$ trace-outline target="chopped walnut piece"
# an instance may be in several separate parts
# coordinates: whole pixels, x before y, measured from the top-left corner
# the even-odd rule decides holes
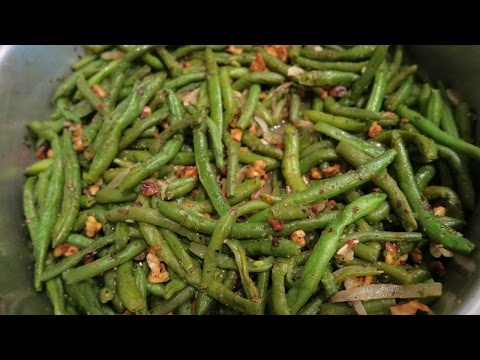
[[[368,136],[371,138],[373,138],[382,132],[382,128],[380,124],[378,124],[375,120],[370,127],[368,131]]]
[[[54,151],[51,149],[50,148],[47,152],[47,158],[48,158],[50,159],[54,157]]]
[[[251,178],[264,176],[266,173],[265,169],[266,165],[265,161],[261,160],[257,160],[250,164],[247,168],[246,173],[246,177]]]
[[[446,215],[446,208],[442,206],[438,206],[433,208],[433,212],[436,217],[442,217]]]
[[[268,221],[272,227],[274,231],[279,232],[283,231],[284,229],[284,225],[282,221],[277,220],[273,219],[269,219]]]
[[[196,166],[179,166],[175,168],[177,178],[185,178],[198,177],[198,171]]]
[[[239,55],[243,53],[243,49],[235,47],[234,45],[230,45],[227,50],[227,52],[228,52],[235,55]]]
[[[84,231],[85,231],[85,234],[89,237],[93,237],[97,234],[99,233],[102,228],[102,224],[93,216],[88,216],[87,219]]]
[[[100,85],[96,84],[91,87],[92,91],[100,98],[104,98],[107,94],[105,90]]]
[[[155,195],[159,192],[159,183],[156,181],[142,181],[140,185],[140,191],[143,196],[147,196],[147,197]]]
[[[96,183],[90,186],[85,190],[84,189],[84,194],[88,196],[95,196],[95,194],[99,191],[102,184],[103,184],[103,180],[101,177]]]
[[[163,264],[153,248],[149,247],[148,252],[146,257],[148,265],[151,271],[148,276],[147,281],[152,284],[159,283],[163,283],[169,281],[169,274],[166,268],[165,264]]]
[[[422,262],[423,256],[421,250],[417,248],[416,248],[410,252],[409,255],[411,261],[415,264],[419,264]]]
[[[294,242],[300,245],[302,248],[305,247],[306,243],[305,238],[306,235],[304,231],[302,230],[296,230],[290,234],[290,239]]]
[[[256,57],[252,62],[250,66],[250,70],[253,72],[261,72],[268,71],[268,70],[264,61],[263,58],[259,52],[258,54],[257,52]]]
[[[397,305],[394,305],[390,307],[391,313],[393,315],[415,315],[417,311],[421,311],[426,313],[429,314],[433,314],[431,310],[427,305],[423,304],[416,300],[413,300],[406,303]]]
[[[315,167],[311,169],[310,174],[310,178],[313,179],[317,180],[322,179],[322,175],[318,168],[316,167]]]
[[[141,118],[142,120],[148,117],[152,114],[152,110],[151,107],[147,106],[145,106],[142,111],[140,116],[140,120]]]
[[[327,178],[332,177],[340,173],[340,165],[338,164],[334,164],[334,165],[327,167],[326,168],[322,170],[322,177]]]
[[[234,128],[236,129],[232,129],[230,133],[231,133],[231,138],[236,141],[239,142],[240,142],[243,134],[243,130],[242,129]]]
[[[70,244],[64,243],[55,247],[53,254],[54,257],[67,257],[72,255],[78,252],[79,248],[76,246]]]

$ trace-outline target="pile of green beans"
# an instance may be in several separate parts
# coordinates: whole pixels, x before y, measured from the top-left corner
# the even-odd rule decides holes
[[[480,148],[471,142],[474,116],[468,104],[449,97],[445,87],[437,88],[417,75],[417,66],[404,63],[403,46],[373,45],[242,46],[215,45],[85,45],[86,54],[72,65],[72,72],[62,79],[52,97],[53,110],[48,118],[26,124],[38,159],[25,170],[23,208],[35,260],[33,282],[35,290],[47,292],[55,314],[155,314],[201,315],[212,314],[323,314],[390,313],[392,307],[416,299],[431,307],[438,297],[392,298],[336,303],[332,296],[349,289],[353,280],[357,286],[426,284],[440,280],[452,254],[470,254],[476,245],[460,233],[476,205],[470,168],[480,157]]]

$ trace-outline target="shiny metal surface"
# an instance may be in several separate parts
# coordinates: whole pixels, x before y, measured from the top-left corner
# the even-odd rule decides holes
[[[26,130],[24,125],[27,120],[46,118],[49,111],[49,101],[56,85],[56,79],[69,72],[69,66],[76,58],[80,48],[72,45],[45,46],[31,45],[20,46],[0,46],[0,242],[0,314],[43,314],[52,311],[45,296],[34,293],[31,284],[32,273],[31,266],[33,259],[22,214],[22,188],[24,180],[23,170],[33,159],[32,153],[25,145]],[[480,80],[480,46],[413,46],[408,48],[413,58],[432,79],[443,79],[451,87],[455,88],[478,112],[480,108],[480,97],[478,91]],[[480,314],[480,251],[476,250],[470,259],[455,257],[453,266],[449,270],[445,283],[445,294],[434,309],[437,313],[448,314]],[[468,235],[480,247],[480,221],[471,221]],[[473,219],[480,219],[480,209],[478,209]]]

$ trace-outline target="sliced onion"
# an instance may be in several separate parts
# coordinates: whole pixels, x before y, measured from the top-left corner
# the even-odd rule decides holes
[[[452,89],[447,89],[446,92],[448,98],[453,106],[456,107],[460,104],[461,100],[460,96],[457,92]]]
[[[473,274],[476,270],[476,264],[474,260],[466,256],[459,254],[455,254],[453,257],[453,261],[464,269],[468,272]]]
[[[241,183],[244,180],[247,170],[249,166],[250,165],[245,165],[237,172],[236,179],[239,182],[237,183]]]
[[[360,301],[352,301],[351,303],[358,315],[367,315],[366,309],[364,307],[362,302]],[[355,280],[351,278],[347,278],[344,282],[345,289],[349,289],[357,287],[356,286]]]
[[[309,131],[310,132],[314,132],[314,126],[312,122],[305,120],[299,119],[295,124],[296,127],[299,128],[303,128]]]
[[[288,68],[287,76],[296,76],[301,74],[305,72],[303,69],[295,65]]]
[[[261,118],[255,115],[254,120],[261,128],[263,133],[263,137],[271,137],[271,133],[268,126],[265,121]]]
[[[442,284],[437,282],[432,283],[428,283],[404,285],[382,284],[375,284],[344,290],[337,293],[331,298],[331,302],[348,302],[361,300],[364,301],[376,299],[397,298],[421,298],[433,296],[438,296],[442,295]]]
[[[112,179],[108,185],[106,185],[104,189],[106,190],[110,190],[115,189],[118,187],[125,177],[125,176],[129,174],[133,168],[137,166],[137,164],[135,164],[123,170],[116,176]]]
[[[197,102],[200,89],[199,88],[189,92],[188,92],[182,95],[182,101],[184,106],[189,106],[196,105]]]

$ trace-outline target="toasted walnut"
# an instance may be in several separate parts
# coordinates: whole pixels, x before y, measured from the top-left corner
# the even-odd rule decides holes
[[[406,262],[408,258],[408,254],[401,255],[399,252],[398,248],[393,244],[387,241],[386,246],[386,250],[384,251],[385,263],[389,264],[390,265],[400,265]]]
[[[36,150],[36,158],[40,160],[42,160],[46,158],[48,149],[45,145],[41,146]]]
[[[76,246],[69,244],[65,243],[57,246],[55,248],[53,252],[53,256],[56,257],[67,257],[72,255],[78,252],[79,248]]]
[[[73,146],[76,151],[82,151],[85,149],[85,145],[83,142],[82,138],[83,132],[83,128],[81,124],[70,124],[68,127],[72,134],[72,140]]]
[[[433,208],[433,212],[436,217],[442,217],[446,215],[446,208],[442,206],[438,206]]]
[[[255,123],[249,128],[249,131],[251,134],[256,136],[257,134],[257,127]]]
[[[290,234],[290,239],[294,242],[300,245],[302,248],[305,247],[306,243],[305,238],[306,235],[304,231],[302,230],[296,230]]]
[[[105,90],[100,85],[96,84],[91,87],[92,91],[100,98],[104,98],[107,94]]]
[[[268,71],[268,70],[265,63],[263,58],[259,52],[258,54],[257,52],[256,57],[252,62],[250,66],[250,70],[253,72],[259,72]]]
[[[51,149],[50,148],[47,152],[47,158],[48,158],[50,159],[54,157],[54,151]]]
[[[243,53],[243,49],[235,47],[234,45],[230,45],[227,50],[227,52],[228,52],[235,55],[239,55]]]
[[[101,178],[94,184],[88,187],[84,192],[85,195],[90,196],[95,196],[95,194],[99,191],[101,186],[103,183],[103,179]]]
[[[247,168],[246,173],[246,177],[250,178],[263,176],[266,174],[265,169],[266,165],[265,161],[261,160],[257,160],[250,164]]]
[[[454,253],[449,250],[445,249],[443,245],[441,244],[435,244],[431,243],[430,246],[430,252],[432,256],[436,258],[440,258],[441,256],[448,257],[453,257]]]
[[[265,50],[271,55],[279,59],[283,62],[286,62],[288,58],[288,46],[286,45],[273,45],[269,46],[265,46]]]
[[[316,167],[315,167],[311,169],[310,174],[310,178],[313,179],[317,180],[322,179],[322,175],[318,168]]]
[[[99,222],[97,220],[94,216],[88,216],[84,230],[86,235],[89,237],[94,237],[95,235],[99,233],[102,228],[102,224]]]
[[[155,195],[159,192],[159,182],[155,181],[148,180],[146,181],[141,182],[140,187],[140,191],[143,196],[147,196],[147,197]]]
[[[365,276],[363,280],[363,284],[366,285],[371,285],[373,281],[373,276],[369,275],[367,276]]]
[[[422,262],[423,258],[423,256],[421,250],[417,248],[416,248],[410,252],[409,255],[411,261],[415,264],[419,264]]]
[[[382,128],[380,124],[378,124],[375,120],[370,127],[368,131],[368,136],[371,138],[373,138],[382,132]]]
[[[179,166],[175,168],[177,178],[186,178],[197,177],[198,175],[198,171],[196,166]]]
[[[359,239],[352,239],[342,246],[337,252],[335,256],[338,259],[342,261],[349,261],[353,260],[354,254],[353,248],[359,243]]]
[[[421,311],[426,313],[429,314],[433,314],[431,310],[427,305],[423,304],[416,300],[413,300],[406,303],[397,305],[394,305],[390,307],[391,313],[393,315],[415,315],[417,311]]]
[[[152,112],[152,111],[151,107],[147,106],[145,106],[142,111],[140,115],[140,119],[144,119],[150,116],[151,116]]]
[[[329,95],[328,91],[322,90],[320,93],[320,97],[322,100],[326,100],[327,99]]]
[[[332,177],[340,173],[340,166],[339,164],[335,164],[333,165],[328,167],[322,170],[322,177],[327,178]]]
[[[273,219],[269,219],[268,221],[272,227],[274,231],[279,232],[283,231],[284,229],[284,225],[282,221]]]
[[[169,281],[169,274],[166,268],[165,264],[163,264],[153,248],[149,247],[148,252],[146,257],[148,265],[150,269],[150,273],[148,276],[147,281],[152,284],[159,283],[163,283]]]
[[[116,50],[107,51],[102,53],[100,57],[101,57],[101,59],[108,61],[122,59],[125,54],[125,53],[121,51],[114,49]]]
[[[231,133],[231,138],[236,141],[239,142],[240,142],[243,134],[243,130],[242,129],[234,128],[236,129],[232,129],[230,133]]]

